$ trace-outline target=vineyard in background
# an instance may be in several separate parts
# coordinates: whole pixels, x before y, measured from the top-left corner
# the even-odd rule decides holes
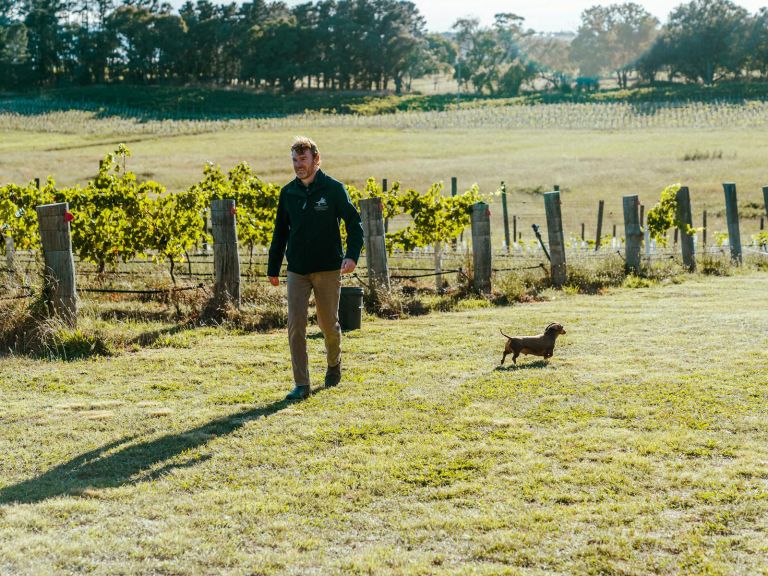
[[[516,129],[537,130],[553,128],[575,130],[636,130],[652,128],[712,128],[763,127],[768,125],[768,102],[760,100],[725,99],[705,102],[685,101],[633,101],[532,103],[489,100],[472,100],[446,106],[437,110],[393,110],[383,114],[330,114],[310,111],[274,117],[201,113],[197,115],[168,113],[161,119],[151,110],[114,105],[83,104],[73,108],[71,103],[18,97],[0,98],[0,130],[12,130],[72,134],[171,135],[207,133],[225,130],[252,130],[302,125],[313,129],[325,127],[411,129]]]
[[[21,286],[30,286],[38,273],[40,240],[35,206],[67,201],[70,211],[72,243],[83,290],[108,291],[107,285],[117,291],[141,293],[162,288],[170,283],[177,288],[179,275],[196,283],[213,277],[206,213],[213,199],[233,198],[237,207],[237,229],[244,265],[243,276],[253,282],[265,279],[266,251],[271,238],[280,187],[261,181],[244,162],[225,174],[217,165],[206,165],[202,179],[181,193],[169,193],[157,182],[141,181],[127,168],[128,148],[122,144],[100,162],[98,176],[84,187],[59,188],[51,177],[41,186],[34,183],[23,186],[9,184],[0,188],[0,228],[17,254],[13,262],[9,251],[8,262],[24,279]],[[438,288],[452,276],[459,283],[471,267],[464,232],[469,223],[469,207],[479,201],[493,202],[500,192],[482,195],[476,185],[461,194],[448,196],[439,182],[423,193],[394,184],[388,190],[370,178],[363,189],[349,186],[350,197],[356,204],[363,198],[381,198],[384,217],[389,229],[386,239],[392,277],[396,280],[416,280],[438,277]],[[537,270],[546,278],[546,244],[527,230],[525,240],[515,218],[513,230],[506,227],[503,241],[496,240],[495,273]],[[586,239],[585,232],[565,239],[569,262],[591,263],[600,259],[622,260],[623,237],[615,225],[600,238]],[[666,247],[666,229],[672,227],[672,220],[665,228],[656,230],[654,238],[646,236],[645,261],[675,260],[677,238]],[[745,242],[748,253],[764,251],[768,238],[763,231]],[[709,251],[724,254],[727,235],[719,233],[710,238]],[[697,233],[698,253],[706,252]],[[358,273],[364,283],[364,261]]]

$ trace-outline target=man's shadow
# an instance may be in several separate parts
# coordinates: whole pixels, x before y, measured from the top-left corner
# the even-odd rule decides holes
[[[81,494],[88,489],[111,488],[123,485],[157,478],[173,469],[191,466],[202,462],[199,457],[180,463],[170,463],[149,474],[141,474],[187,450],[197,448],[208,443],[212,438],[230,434],[243,426],[246,422],[262,417],[270,416],[291,405],[292,401],[282,400],[263,407],[244,411],[216,419],[196,428],[178,434],[169,434],[157,439],[137,444],[130,444],[137,436],[129,436],[80,455],[34,478],[0,489],[0,504],[17,503],[37,503],[52,497]]]

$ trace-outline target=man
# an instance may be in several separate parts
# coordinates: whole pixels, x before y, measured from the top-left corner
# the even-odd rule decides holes
[[[281,190],[269,256],[267,274],[272,285],[279,286],[279,274],[284,254],[287,254],[288,333],[295,387],[285,399],[300,400],[308,397],[310,392],[310,379],[306,337],[306,331],[310,293],[314,291],[319,326],[325,338],[327,366],[325,386],[335,386],[341,381],[341,330],[338,320],[338,311],[342,274],[353,272],[363,246],[363,230],[359,213],[352,203],[343,184],[327,175],[320,169],[321,157],[316,144],[309,138],[297,136],[291,148],[293,167],[296,178]],[[347,251],[343,250],[340,231],[340,220],[344,220],[347,232]]]

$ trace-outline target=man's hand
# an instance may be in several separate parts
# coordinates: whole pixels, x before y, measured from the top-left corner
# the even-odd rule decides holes
[[[268,278],[270,283],[274,286],[279,286],[279,277],[275,277],[271,276],[269,277]]]
[[[341,274],[347,274],[351,273],[355,270],[356,266],[356,262],[350,258],[346,258],[342,261],[341,270]]]

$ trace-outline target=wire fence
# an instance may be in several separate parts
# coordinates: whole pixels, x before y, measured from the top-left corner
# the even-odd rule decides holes
[[[97,295],[156,296],[168,296],[174,293],[205,289],[214,277],[214,261],[209,252],[189,254],[188,260],[177,263],[176,278],[196,281],[194,285],[165,287],[156,284],[170,281],[168,267],[150,258],[130,260],[121,263],[115,268],[100,273],[92,263],[75,258],[77,266],[78,292]],[[440,270],[436,270],[434,248],[428,247],[407,252],[397,251],[388,257],[389,278],[395,281],[415,281],[440,276],[468,278],[466,270],[471,253],[464,244],[457,242],[455,246],[448,245],[443,248],[440,260]],[[549,274],[545,251],[539,244],[514,244],[493,253],[494,274],[515,273],[536,270]],[[0,273],[25,277],[25,286],[0,285],[0,294],[4,292],[13,294],[0,297],[0,301],[4,302],[34,297],[31,279],[43,266],[39,252],[19,252],[15,254],[13,271],[6,266],[0,266]],[[566,261],[570,266],[588,265],[613,258],[624,259],[622,238],[612,238],[606,245],[597,249],[588,242],[574,242],[566,251]],[[240,253],[241,262],[249,262],[240,277],[251,283],[269,282],[266,275],[267,253]],[[651,240],[641,256],[648,266],[654,262],[675,261],[683,266],[679,247],[674,244],[664,247]],[[728,242],[721,245],[698,246],[697,255],[728,256]],[[768,246],[752,245],[743,246],[744,253],[763,258],[768,256]],[[364,256],[353,277],[359,280],[369,277]],[[123,286],[103,286],[102,283],[121,278]],[[22,295],[12,293],[23,289]]]

